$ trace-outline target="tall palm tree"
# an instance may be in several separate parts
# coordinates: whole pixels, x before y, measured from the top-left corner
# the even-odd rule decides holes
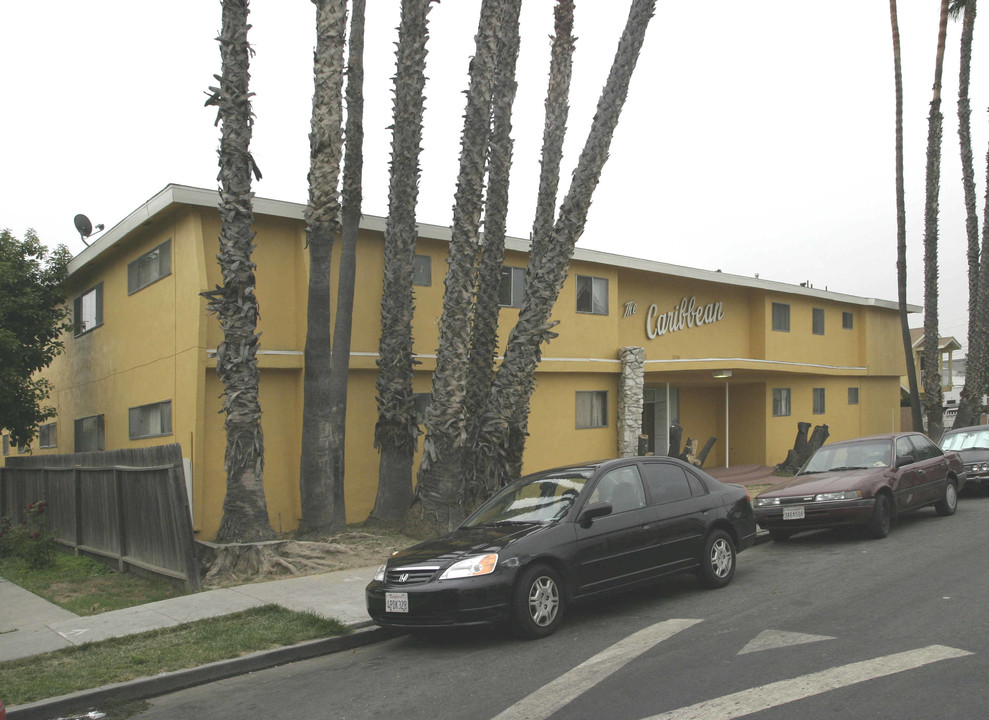
[[[968,358],[971,362],[967,367],[964,386],[961,392],[958,410],[953,427],[965,427],[976,423],[980,414],[986,382],[984,368],[986,351],[985,338],[988,309],[979,304],[980,259],[979,229],[970,123],[971,112],[969,95],[972,45],[976,12],[976,0],[951,0],[948,13],[955,18],[960,14],[964,15],[960,47],[960,58],[958,104],[958,129],[962,166],[962,176],[965,202],[969,292]]]
[[[941,89],[949,0],[941,0],[941,6],[933,97],[930,105],[927,156],[924,249],[925,277],[924,336],[922,374],[925,397],[925,409],[928,421],[927,432],[935,440],[939,439],[943,431],[943,416],[941,380],[939,369],[938,292],[938,215],[942,127],[943,117],[940,109],[941,99]]]
[[[488,189],[484,215],[484,234],[476,281],[477,292],[473,310],[465,415],[467,419],[467,443],[470,450],[464,464],[465,484],[478,487],[473,471],[478,467],[470,455],[476,448],[480,418],[494,379],[494,362],[498,344],[501,281],[503,268],[511,166],[514,144],[511,137],[513,105],[517,91],[516,66],[519,49],[519,14],[522,0],[511,0],[505,7],[509,15],[503,20],[505,31],[500,33],[495,85],[492,104],[492,129],[489,141],[488,168]]]
[[[314,90],[310,142],[309,201],[305,210],[307,243],[310,257],[305,351],[304,390],[300,469],[300,491],[303,531],[324,532],[333,527],[335,513],[333,485],[336,481],[330,459],[331,404],[330,399],[331,346],[330,341],[330,270],[332,246],[340,228],[338,183],[342,151],[342,102],[343,54],[346,26],[346,0],[314,0],[316,7],[317,40],[314,55]]]
[[[389,184],[389,208],[384,241],[384,270],[382,294],[377,387],[378,419],[375,429],[375,444],[380,453],[378,489],[375,504],[369,519],[387,523],[397,523],[403,519],[412,499],[412,466],[419,430],[415,412],[412,382],[414,367],[412,327],[414,304],[413,290],[415,249],[417,237],[416,214],[421,146],[429,11],[432,0],[402,0],[397,54],[391,169]]]
[[[476,50],[471,63],[452,227],[438,348],[430,401],[426,416],[426,434],[414,505],[406,518],[406,531],[415,533],[451,529],[464,517],[461,502],[461,462],[467,438],[465,403],[471,330],[470,321],[475,289],[474,285],[483,199],[483,188],[489,140],[491,110],[500,33],[504,32],[505,0],[483,0],[475,42]]]
[[[923,427],[923,422],[912,339],[908,321],[907,304],[906,233],[904,175],[903,148],[903,92],[901,66],[900,41],[897,16],[896,0],[890,0],[890,10],[893,44],[896,106],[895,117],[896,135],[895,140],[897,234],[897,277],[899,312],[908,383],[913,428],[918,430]]]
[[[260,179],[260,173],[249,151],[253,122],[249,86],[248,0],[222,0],[222,27],[219,36],[222,70],[206,104],[217,106],[217,123],[221,125],[219,164],[221,231],[217,256],[224,284],[201,294],[208,299],[207,309],[218,316],[224,338],[216,350],[217,373],[224,386],[223,405],[226,439],[225,462],[227,485],[222,518],[216,539],[220,542],[246,542],[269,539],[275,536],[269,520],[263,484],[264,447],[258,391],[260,375],[256,358],[259,342],[256,330],[259,313],[255,290],[255,265],[251,260],[253,245],[252,173]]]
[[[573,28],[574,0],[559,0],[554,10],[554,35],[552,43],[549,78],[545,109],[541,169],[531,241],[530,258],[526,275],[524,297],[534,290],[533,274],[546,256],[546,246],[552,233],[569,108],[568,101],[572,72],[574,45]],[[485,389],[484,404],[471,413],[480,417],[472,446],[471,461],[465,469],[471,481],[466,491],[468,505],[475,503],[500,483],[502,476],[520,474],[529,410],[529,399],[534,388],[534,374],[520,380],[514,391],[491,396],[491,382]],[[531,354],[534,368],[539,344],[527,344],[516,348],[517,352]]]
[[[363,120],[363,67],[365,0],[352,0],[352,14],[349,38],[349,52],[346,89],[347,113],[342,202],[342,240],[330,378],[330,465],[334,478],[332,527],[342,527],[346,521],[344,489],[345,461],[346,413],[356,269],[356,244],[362,212]]]
[[[527,412],[528,403],[535,385],[534,376],[539,359],[541,344],[555,335],[551,329],[556,323],[549,318],[564,283],[576,243],[583,231],[592,197],[607,158],[611,141],[621,113],[649,21],[654,14],[655,0],[633,0],[628,17],[609,76],[600,96],[595,115],[568,192],[561,206],[555,223],[541,239],[534,236],[527,277],[526,294],[517,324],[510,335],[504,359],[498,370],[484,421],[487,434],[483,443],[497,450],[491,455],[490,482],[500,484],[507,482],[517,470],[514,460],[521,457],[525,441],[524,427],[518,422]],[[495,466],[498,460],[513,460],[513,465]]]

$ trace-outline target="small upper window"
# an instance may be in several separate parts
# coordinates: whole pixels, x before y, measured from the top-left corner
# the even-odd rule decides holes
[[[429,255],[414,254],[414,267],[413,284],[419,286],[431,286],[431,259]]]
[[[163,243],[128,264],[128,294],[132,294],[145,287],[170,274],[171,270],[171,239]]]
[[[825,414],[825,388],[813,388],[813,414]]]
[[[103,286],[102,282],[75,298],[73,305],[74,329],[74,335],[79,336],[103,324]]]
[[[9,455],[10,443],[9,435],[2,435],[2,453],[4,456]]]
[[[172,423],[171,400],[135,407],[129,409],[129,439],[135,439],[168,435],[172,434]]]
[[[854,317],[852,312],[842,312],[842,329],[853,329]]]
[[[42,448],[53,448],[57,447],[57,423],[54,422],[44,424],[39,427],[39,446]]]
[[[812,332],[816,335],[825,335],[825,314],[823,308],[813,308],[812,313]]]
[[[608,298],[608,279],[596,277],[577,275],[577,299],[576,308],[578,312],[605,315],[609,313]]]
[[[848,405],[855,405],[859,404],[859,388],[855,387],[848,387]]]
[[[524,296],[525,268],[505,266],[501,271],[501,283],[499,293],[499,305],[505,307],[521,308]]]
[[[772,302],[772,331],[790,332],[790,307],[788,304]]]
[[[413,399],[415,416],[418,424],[421,425],[425,424],[431,393],[427,392],[428,393],[413,393]]]

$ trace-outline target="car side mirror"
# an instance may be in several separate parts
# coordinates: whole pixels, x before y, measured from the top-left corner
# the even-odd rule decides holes
[[[608,502],[597,502],[586,505],[583,509],[578,520],[582,527],[589,527],[594,519],[611,514],[613,510],[612,504]]]
[[[896,466],[897,468],[912,464],[914,460],[913,456],[906,454],[898,454],[896,457]]]

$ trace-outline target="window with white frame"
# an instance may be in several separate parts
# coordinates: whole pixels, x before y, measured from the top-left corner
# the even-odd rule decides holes
[[[813,414],[825,414],[825,388],[813,388]]]
[[[135,439],[168,435],[172,434],[172,417],[171,400],[129,408],[129,439]]]
[[[576,391],[576,429],[608,427],[608,391]]]
[[[413,266],[413,284],[417,286],[431,286],[431,258],[427,255],[415,254]]]
[[[773,388],[773,416],[777,417],[786,416],[790,416],[791,412],[791,392],[790,388]]]
[[[854,321],[854,316],[852,312],[842,312],[842,329],[853,329]]]
[[[73,304],[74,334],[78,336],[88,332],[103,324],[103,283],[99,284],[76,297]]]
[[[57,423],[54,422],[44,424],[39,427],[39,446],[42,448],[53,448],[57,447]]]
[[[790,332],[790,307],[788,304],[772,302],[772,331]]]
[[[812,308],[812,333],[816,335],[825,335],[825,313],[823,308]]]
[[[150,285],[171,273],[171,241],[170,239],[147,252],[128,264],[128,294],[132,294]]]
[[[608,279],[604,278],[578,275],[576,279],[577,287],[577,299],[576,306],[577,312],[604,315],[608,315],[609,309],[608,294],[609,296]]]
[[[74,423],[74,452],[80,452],[105,451],[105,425],[103,414],[76,419]]]

